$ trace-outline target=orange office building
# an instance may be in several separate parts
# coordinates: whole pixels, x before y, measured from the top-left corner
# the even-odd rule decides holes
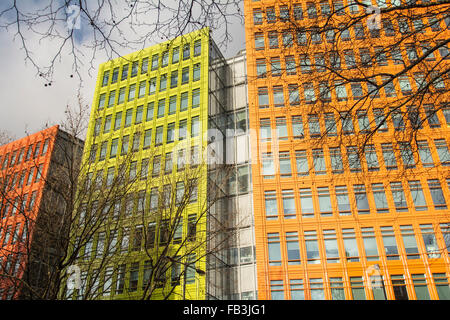
[[[450,300],[450,159],[448,145],[450,141],[449,52],[450,30],[449,7],[430,1],[376,0],[354,1],[244,0],[248,83],[249,119],[252,141],[252,166],[258,294],[259,299],[339,300]]]
[[[57,174],[69,154],[76,155],[75,149],[81,154],[83,143],[75,140],[57,126],[54,126],[7,144],[0,147],[0,299],[18,299],[22,293],[22,298],[31,298],[24,295],[21,283],[26,283],[26,287],[35,286],[30,292],[48,287],[41,282],[46,278],[43,274],[52,272],[49,268],[52,260],[51,256],[61,254],[52,244],[48,237],[39,236],[38,230],[45,230],[50,233],[55,228],[60,231],[65,228],[60,224],[63,210],[60,206],[62,202],[51,189],[48,182],[52,180],[53,186],[60,185],[63,189],[67,181],[62,181],[61,176]]]

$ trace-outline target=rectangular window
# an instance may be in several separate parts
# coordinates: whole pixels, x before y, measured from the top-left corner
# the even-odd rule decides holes
[[[287,253],[288,265],[299,265],[301,262],[300,255],[300,251],[298,237],[298,233],[296,232],[286,232],[286,247]]]
[[[378,250],[375,235],[373,228],[374,227],[362,227],[361,230],[365,249],[365,253],[367,261],[375,261],[379,260]]]
[[[121,81],[125,80],[125,78],[126,80],[128,76],[129,64],[127,64],[122,67]]]
[[[431,195],[433,202],[435,211],[436,210],[442,210],[447,209],[447,207],[445,199],[440,183],[438,179],[431,179],[429,180],[428,181],[428,185]]]
[[[262,87],[258,88],[258,105],[260,109],[269,107],[269,102],[268,91],[267,87]]]
[[[408,181],[410,191],[412,199],[414,203],[415,209],[417,211],[425,211],[428,209],[424,194],[422,190],[421,184],[419,180],[414,180],[416,181]]]
[[[420,257],[418,248],[417,243],[412,225],[400,225],[400,228],[407,259],[419,259]]]
[[[296,214],[295,201],[294,194],[293,190],[282,190],[282,201],[283,205],[284,217],[286,219],[295,219]]]
[[[200,103],[200,90],[199,88],[192,90],[192,108],[196,108],[199,107]]]
[[[271,280],[270,283],[271,296],[271,300],[284,300],[284,288],[283,281],[281,280]]]
[[[158,126],[156,129],[155,141],[155,145],[161,145],[163,142],[163,126]]]
[[[281,76],[282,72],[281,63],[281,61],[279,57],[272,57],[270,62],[271,68],[271,76],[273,77],[277,77]]]
[[[144,141],[143,148],[146,149],[150,147],[152,139],[152,129],[147,129],[149,130],[145,130],[144,135]]]
[[[101,94],[99,98],[98,109],[99,110],[103,109],[105,107],[106,93],[102,93],[104,94]]]
[[[321,216],[332,216],[333,210],[331,202],[330,194],[329,189],[328,187],[318,187],[317,189],[318,191],[319,209]]]
[[[299,190],[300,194],[300,200],[302,215],[305,218],[314,216],[314,209],[313,202],[312,193],[310,188],[302,188]]]
[[[434,231],[433,225],[431,224],[421,224],[420,227],[424,245],[425,245],[426,251],[429,259],[438,258],[442,257],[441,256],[440,251]]]
[[[419,300],[431,300],[428,289],[427,284],[426,278],[424,274],[412,274],[411,276],[412,278],[414,289],[416,295],[416,299]]]
[[[159,91],[161,92],[166,90],[167,86],[167,74],[162,74],[160,77]]]
[[[283,177],[291,177],[291,168],[290,155],[289,151],[285,152],[279,152],[280,176]]]
[[[149,95],[151,95],[155,94],[156,90],[156,77],[149,79]]]
[[[340,261],[338,246],[336,234],[336,232],[333,228],[328,230],[323,230],[323,234],[325,247],[327,262],[328,263],[339,263]]]
[[[310,284],[311,300],[325,300],[325,295],[323,282],[322,278],[311,278],[310,280]]]
[[[193,81],[197,81],[200,80],[201,74],[201,72],[200,63],[193,65]]]
[[[305,300],[304,289],[303,279],[291,279],[290,282],[290,288],[291,296],[291,300]]]
[[[387,260],[399,260],[399,255],[396,241],[394,232],[393,227],[389,226],[380,226],[384,247]]]
[[[342,232],[344,247],[347,262],[359,262],[359,254],[358,247],[355,235],[355,232],[353,228],[348,228],[350,229],[342,229]]]
[[[255,50],[264,50],[265,48],[264,38],[264,34],[262,33],[255,33],[254,40],[255,38],[255,44],[254,42],[255,48]]]
[[[335,148],[330,147],[329,150],[330,152],[331,166],[333,174],[341,174],[344,172],[343,167],[343,162],[340,148],[339,147],[335,147]]]
[[[440,300],[450,300],[450,288],[448,279],[445,273],[433,273],[433,278],[438,295],[438,296]]]
[[[313,161],[314,171],[316,175],[325,175],[327,170],[324,155],[323,149],[313,149],[312,151]]]
[[[353,300],[366,300],[366,294],[365,294],[363,278],[361,277],[350,277],[351,293],[352,291]]]
[[[293,135],[294,139],[303,139],[304,137],[304,131],[302,119],[302,116],[292,116],[292,125]]]
[[[266,219],[269,220],[277,219],[278,215],[276,192],[277,191],[266,191],[264,192],[265,202],[265,211]]]
[[[111,84],[112,84],[116,83],[118,79],[119,70],[118,66],[117,68],[114,68],[112,76]]]
[[[159,58],[158,54],[156,54],[152,56],[151,70],[156,70],[158,68],[159,62]]]
[[[391,280],[393,288],[395,299],[396,300],[409,300],[407,290],[405,283],[404,276],[402,275],[391,275]]]
[[[132,122],[133,109],[128,109],[127,111],[126,109],[125,117],[125,121],[124,126],[125,128],[131,126]]]
[[[174,88],[178,86],[178,70],[174,71],[173,70],[171,74],[170,87],[173,88]]]
[[[385,213],[389,212],[389,209],[385,193],[383,184],[381,183],[375,183],[373,184],[372,185],[372,189],[375,202],[376,210],[377,208],[377,213]]]
[[[450,166],[450,155],[447,144],[445,139],[435,139],[434,141],[436,149],[441,165],[446,166]]]
[[[385,165],[386,169],[389,170],[396,170],[397,168],[397,163],[394,151],[391,143],[385,143],[381,145],[382,147],[382,152]]]
[[[290,84],[289,86],[288,84],[289,103],[290,105],[295,106],[299,105],[300,103],[300,98],[298,85],[294,85]]]
[[[352,187],[354,187],[354,191],[356,203],[358,214],[369,214],[370,210],[367,195],[365,188],[365,185],[361,184],[357,184]]]
[[[186,60],[190,58],[190,44],[184,44],[183,47],[183,60]]]
[[[296,163],[298,176],[304,176],[309,175],[309,168],[307,155],[306,150],[299,150],[295,152],[296,156]]]
[[[351,207],[348,195],[347,187],[345,186],[336,186],[335,189],[338,207],[339,215],[343,216],[347,215],[351,215]]]

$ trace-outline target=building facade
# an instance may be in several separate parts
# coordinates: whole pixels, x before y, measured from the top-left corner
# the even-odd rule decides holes
[[[66,212],[63,198],[58,193],[54,193],[52,189],[57,187],[63,190],[69,190],[69,183],[66,179],[67,175],[61,175],[61,168],[66,168],[68,163],[64,162],[69,158],[72,165],[79,164],[83,143],[63,131],[57,126],[46,129],[0,147],[0,216],[1,220],[0,231],[0,273],[2,274],[0,282],[0,299],[21,299],[45,298],[45,290],[48,295],[54,294],[53,282],[58,278],[53,276],[58,270],[55,266],[57,259],[64,255],[64,247],[58,242],[53,241],[54,232],[61,232],[60,243],[67,235],[64,220]]]
[[[245,57],[240,55],[238,76],[231,78],[232,70],[210,37],[209,29],[203,29],[107,62],[100,65],[82,167],[86,185],[97,185],[85,193],[93,195],[81,202],[75,213],[81,225],[99,225],[95,234],[82,245],[76,265],[80,268],[81,286],[64,293],[70,299],[223,299],[235,292],[227,280],[229,247],[234,245],[233,253],[240,251],[236,238],[236,224],[230,226],[230,218],[240,210],[226,211],[238,200],[229,200],[237,191],[230,191],[229,180],[235,179],[236,171],[244,172],[239,179],[244,187],[243,193],[249,194],[248,148],[243,148],[247,155],[239,161],[240,168],[235,166],[235,149],[230,149],[226,129],[234,125],[235,112],[243,127],[247,129]],[[251,230],[246,248],[241,249],[244,264],[254,263]],[[248,219],[251,213],[250,199],[242,200]],[[73,233],[74,243],[82,243],[83,233]],[[233,88],[239,86],[239,101],[235,100]],[[251,294],[243,294],[253,298],[255,286],[251,285]],[[234,143],[235,135],[234,126],[230,136]],[[244,227],[251,228],[251,220]],[[109,217],[100,221],[99,216]],[[246,129],[239,135],[247,135]]]
[[[432,70],[436,62],[448,67],[448,23],[443,13],[435,13],[423,3],[422,8],[403,10],[404,16],[396,15],[403,2],[397,1],[330,1],[299,1],[245,0],[245,17],[250,128],[253,132],[252,174],[259,299],[390,299],[449,299],[449,206],[450,192],[448,143],[449,139],[448,80],[425,70]],[[367,8],[382,9],[380,16],[367,16]],[[420,78],[433,83],[425,90]],[[392,80],[384,77],[398,73],[402,75]],[[435,46],[433,57],[426,48]],[[415,41],[409,34],[419,34]]]

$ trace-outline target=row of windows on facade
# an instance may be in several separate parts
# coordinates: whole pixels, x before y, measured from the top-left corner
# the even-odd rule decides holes
[[[116,131],[122,129],[122,122],[125,129],[133,125],[137,125],[157,119],[165,118],[166,115],[172,115],[176,113],[178,109],[181,112],[188,110],[188,92],[185,92],[180,95],[179,103],[176,95],[170,97],[168,105],[165,99],[160,99],[157,104],[156,109],[154,101],[148,103],[145,109],[143,104],[135,108],[127,109],[125,112],[121,111],[96,119],[94,130],[94,136],[98,136],[101,132],[104,134],[108,133],[112,130]],[[194,109],[200,106],[200,89],[196,89],[192,91],[191,102],[191,108]],[[186,121],[188,120],[180,120],[180,122]],[[155,110],[156,112],[156,118],[155,115]],[[114,124],[113,121],[113,116],[114,118]]]
[[[350,98],[356,99],[360,99],[364,97],[379,98],[383,87],[385,98],[397,97],[400,92],[405,96],[409,96],[416,91],[426,90],[431,93],[433,88],[436,92],[446,90],[447,85],[444,79],[438,74],[431,76],[429,82],[426,78],[425,74],[420,72],[413,75],[414,82],[413,86],[408,76],[401,76],[396,79],[387,78],[382,78],[382,83],[378,84],[375,77],[371,81],[346,83],[341,80],[336,80],[331,82],[325,81],[315,82],[304,82],[300,87],[298,84],[278,85],[273,85],[270,91],[272,100],[269,100],[269,88],[265,86],[258,87],[258,107],[261,109],[269,108],[269,106],[280,107],[284,107],[288,105],[295,106],[300,106],[301,100],[305,103],[310,104],[317,103],[319,100],[324,103],[333,101],[344,101]],[[288,96],[288,102],[284,97]],[[302,91],[302,99],[300,93]]]
[[[413,209],[418,212],[430,210],[448,210],[446,199],[450,199],[450,179],[446,179],[449,189],[444,193],[439,179],[427,179],[428,188],[423,186],[420,180],[410,180],[406,183],[395,181],[388,183],[373,183],[369,185],[353,184],[353,192],[349,185],[338,185],[334,187],[322,186],[311,188],[300,188],[296,194],[293,189],[284,189],[279,193],[275,190],[268,190],[264,192],[265,211],[266,219],[275,221],[281,213],[284,219],[296,219],[298,214],[303,218],[312,218],[319,215],[323,217],[332,217],[334,213],[344,217],[354,214],[364,215],[372,213],[385,214],[394,210],[398,213],[407,212]],[[390,188],[390,194],[386,193]]]
[[[118,92],[118,97],[117,104],[119,105],[125,102],[125,98],[127,95],[127,102],[133,101],[137,98],[142,98],[146,96],[147,88],[147,81],[145,80],[140,82],[138,88],[136,83],[129,85],[129,87],[124,87],[120,88]],[[106,100],[107,92],[101,93],[99,97],[98,110],[102,110],[105,106],[109,108],[113,106],[116,102],[116,90],[111,90],[108,94],[108,100]],[[148,82],[148,95],[150,96],[156,94],[157,90],[157,77],[153,77]],[[159,78],[159,83],[158,92],[164,92],[167,88],[167,74],[162,74]],[[170,78],[170,88],[175,88],[179,85],[178,78],[178,70],[172,72]],[[189,67],[182,68],[181,79],[181,84],[184,85],[189,83]],[[194,65],[193,69],[192,80],[193,82],[200,80],[201,73],[200,72],[200,63]],[[127,92],[127,88],[128,88],[128,95]]]
[[[46,139],[42,145],[42,142],[38,142],[34,145],[29,145],[28,147],[24,147],[19,150],[17,150],[10,152],[5,155],[0,155],[0,166],[1,170],[5,170],[6,168],[10,168],[16,165],[18,165],[36,158],[40,156],[42,157],[46,155],[48,149],[49,143],[49,139]]]
[[[137,152],[142,148],[147,149],[153,146],[172,143],[176,141],[182,141],[197,138],[200,134],[200,121],[198,116],[191,118],[191,127],[190,134],[189,136],[187,119],[181,120],[178,124],[178,129],[176,131],[175,122],[170,123],[165,126],[164,125],[156,127],[155,136],[153,139],[152,129],[148,129],[142,132],[138,131],[131,135],[133,140],[131,152]],[[121,143],[120,148],[120,155],[126,155],[130,150],[130,135],[124,135],[124,136],[105,141],[100,144],[100,148],[97,147],[97,143],[92,145],[90,153],[90,160],[95,161],[97,154],[97,149],[99,149],[99,161],[106,159],[108,149],[109,151],[109,159],[114,158],[118,155],[119,145],[119,139]],[[174,135],[178,132],[177,137]],[[198,163],[198,157],[196,157],[197,161]]]
[[[395,300],[431,300],[430,293],[435,290],[440,300],[450,300],[450,290],[448,278],[445,273],[433,273],[431,278],[426,277],[425,274],[412,273],[409,279],[402,274],[393,274],[389,275],[390,283],[383,276],[377,275],[370,276],[365,281],[362,276],[350,276],[349,279],[340,277],[329,277],[328,282],[320,278],[311,278],[307,279],[295,278],[290,279],[288,284],[289,290],[285,287],[283,280],[270,280],[270,292],[272,300],[282,300],[286,299],[297,300],[387,300],[386,290],[392,290],[393,296]]]
[[[151,281],[152,273],[152,264],[150,260],[146,260],[141,262],[134,262],[130,264],[120,264],[115,268],[111,266],[106,268],[104,274],[99,274],[98,268],[91,273],[90,286],[90,295],[95,296],[102,296],[117,295],[145,291]],[[182,259],[181,256],[174,257],[175,261],[186,260],[182,262],[172,264],[165,270],[158,270],[157,274],[153,275],[153,280],[156,288],[161,289],[167,287],[177,286],[181,284],[180,280],[185,277],[184,283],[188,285],[194,284],[198,276],[196,274],[197,254],[193,253]],[[88,274],[87,270],[81,273],[81,288],[74,293],[78,299],[82,299],[86,293]],[[72,297],[73,291],[69,290],[67,294],[68,299]],[[191,290],[187,289],[187,295],[192,294]],[[186,267],[186,270],[181,270]],[[157,290],[156,294],[160,293]]]
[[[329,1],[321,1],[318,3],[311,1],[303,5],[303,3],[295,3],[290,6],[283,4],[278,5],[277,7],[273,6],[262,8],[253,8],[253,24],[258,25],[263,24],[264,21],[263,14],[265,14],[265,21],[270,24],[270,23],[295,21],[299,21],[305,18],[311,19],[324,18],[328,18],[331,16],[344,16],[348,14],[356,14],[361,12],[365,13],[368,6],[376,6],[379,8],[386,8],[390,6],[402,6],[402,0],[391,0],[390,3],[386,0],[378,0],[374,1],[368,0],[359,1],[353,0],[348,0],[346,5],[342,0],[337,1],[333,0],[331,6]],[[424,0],[420,1],[423,4],[432,2],[432,0]],[[446,19],[447,25],[450,25],[450,18]],[[407,5],[410,2],[415,3],[419,1],[415,1],[406,1]],[[253,0],[254,3],[259,0]]]
[[[387,48],[379,46],[374,48],[374,53],[372,53],[370,48],[350,49],[342,50],[342,52],[333,52],[326,54],[322,52],[315,52],[314,55],[310,54],[302,53],[297,56],[291,55],[285,55],[283,65],[282,60],[279,56],[275,56],[256,59],[256,73],[258,78],[264,78],[268,74],[273,77],[279,77],[283,75],[311,74],[313,72],[324,73],[328,70],[342,70],[342,56],[348,70],[377,66],[381,67],[390,65],[405,65],[405,61],[412,63],[416,62],[419,58],[424,57],[425,61],[436,61],[436,55],[428,43],[421,43],[418,49],[413,45],[406,46],[404,50],[399,46]],[[413,77],[420,86],[426,85],[426,74],[422,72],[414,72]],[[446,45],[439,47],[438,51],[442,59],[450,59],[450,51]],[[438,88],[442,87],[439,82],[442,78],[438,77],[438,73],[431,72],[428,76]],[[390,83],[390,78],[386,76],[381,76],[382,83]],[[377,77],[372,77],[370,82],[377,82]],[[405,54],[408,59],[403,59],[402,50]],[[267,65],[270,65],[270,74],[268,71]],[[416,50],[419,49],[420,55]]]
[[[320,138],[326,136],[331,137],[335,137],[339,134],[350,135],[355,133],[355,128],[354,121],[358,124],[360,134],[368,133],[372,132],[374,127],[378,133],[387,132],[390,125],[396,132],[406,131],[408,123],[413,130],[423,129],[426,122],[431,129],[441,128],[441,111],[443,117],[442,122],[450,126],[450,108],[445,105],[436,110],[434,106],[426,103],[423,107],[424,112],[414,106],[410,106],[406,112],[392,108],[387,116],[383,108],[374,108],[370,110],[358,110],[355,117],[349,112],[342,112],[337,116],[340,121],[339,127],[334,112],[325,112],[321,114],[309,114],[305,117],[301,115],[294,115],[290,117],[276,117],[274,122],[271,118],[260,118],[260,138],[261,142],[270,142],[272,139],[281,141],[293,139],[295,140],[302,139],[306,136],[305,129],[307,129],[310,139]],[[306,118],[305,124],[302,118]],[[276,125],[272,128],[272,122]],[[442,143],[437,143],[441,147]]]
[[[151,58],[151,71],[156,70],[160,67],[162,68],[168,66],[170,51],[165,51],[160,54],[153,54]],[[131,68],[130,77],[132,78],[138,75],[139,69],[141,74],[147,74],[148,70],[149,57],[145,57],[140,61],[135,61],[131,63]],[[117,67],[112,70],[108,70],[103,73],[102,82],[102,87],[107,86],[111,79],[111,84],[116,83],[119,79],[119,67]],[[182,60],[188,60],[191,56],[191,44],[187,43],[182,46]],[[171,52],[171,62],[172,64],[180,62],[180,47],[174,47]],[[130,63],[129,63],[122,66],[121,71],[120,81],[126,80],[129,75]],[[194,41],[193,56],[196,57],[201,55],[201,40]]]
[[[274,155],[270,152],[261,154],[262,175],[264,179],[274,179],[277,175],[281,178],[291,178],[293,174],[299,177],[305,177],[311,174],[318,176],[322,175],[366,172],[376,172],[382,170],[379,159],[383,160],[384,166],[384,170],[398,170],[402,168],[398,164],[398,158],[402,159],[403,169],[411,169],[416,168],[420,162],[422,168],[431,168],[437,166],[450,166],[450,154],[444,139],[435,139],[435,145],[436,153],[431,151],[426,140],[417,141],[418,149],[414,153],[409,142],[398,142],[394,148],[392,143],[381,143],[381,153],[379,145],[366,145],[363,151],[359,150],[357,146],[347,146],[343,154],[341,147],[328,147],[328,153],[326,149],[318,148],[310,150],[303,149],[294,151],[295,158],[291,161],[291,151],[281,151]],[[420,157],[415,157],[416,152]]]
[[[298,232],[286,232],[285,237],[281,243],[279,233],[267,233],[268,255],[268,265],[272,267],[278,267],[284,264],[290,266],[301,265],[301,263],[312,264],[354,262],[360,262],[365,259],[366,261],[397,260],[402,256],[408,260],[421,259],[432,259],[441,258],[446,255],[445,251],[450,248],[450,223],[441,223],[438,227],[431,224],[420,224],[420,237],[417,233],[419,228],[408,225],[401,225],[395,228],[391,226],[369,227],[361,227],[356,236],[354,228],[342,228],[340,232],[333,229],[324,229],[319,236],[316,230],[304,230],[300,242]]]

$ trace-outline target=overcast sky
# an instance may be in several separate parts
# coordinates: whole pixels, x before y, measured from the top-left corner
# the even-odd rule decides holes
[[[69,104],[75,104],[80,80],[75,76],[71,79],[72,69],[72,60],[68,53],[64,53],[62,60],[58,62],[53,81],[51,86],[44,86],[47,82],[37,74],[32,65],[24,62],[25,54],[21,48],[20,39],[13,40],[14,31],[7,32],[0,29],[0,69],[2,73],[0,80],[0,130],[6,130],[12,134],[18,139],[42,129],[47,126],[59,123],[64,117],[65,107]],[[94,61],[95,70],[89,70],[89,63],[80,69],[83,82],[81,92],[86,102],[91,106],[93,97],[97,73],[97,66],[107,60],[105,53],[99,53]],[[233,23],[231,33],[233,40],[226,48],[221,48],[226,58],[231,57],[241,50],[245,48],[244,26],[237,20]],[[36,43],[38,44],[33,49],[33,53],[39,61],[43,61],[52,54],[52,43]],[[77,38],[81,45],[89,44],[89,38],[84,36],[82,24]],[[136,50],[124,50],[122,54],[130,53]],[[153,41],[153,43],[161,42],[160,38]]]

